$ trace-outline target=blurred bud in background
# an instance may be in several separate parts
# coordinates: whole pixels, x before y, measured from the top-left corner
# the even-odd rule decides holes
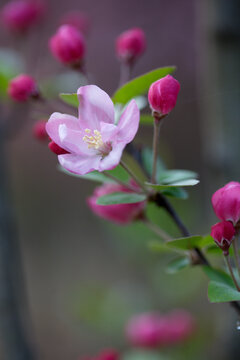
[[[116,51],[117,55],[120,60],[121,61],[128,64],[133,64],[144,52],[146,48],[146,39],[145,34],[143,30],[139,28],[134,28],[129,30],[128,30],[119,35],[117,39],[116,40]]]
[[[86,36],[87,35],[88,35],[90,28],[90,22],[89,18],[87,14],[83,12],[75,10],[76,11],[71,11],[66,13],[61,17],[60,21],[60,25],[70,25],[76,27],[80,32]]]
[[[49,137],[46,131],[46,120],[42,119],[44,120],[39,120],[33,125],[32,132],[34,137],[38,140],[44,142],[48,140],[49,138]]]
[[[31,98],[35,98],[39,96],[39,94],[35,80],[30,76],[25,74],[21,74],[9,81],[8,90],[8,94],[12,99],[13,100],[19,102],[25,102],[29,100]]]

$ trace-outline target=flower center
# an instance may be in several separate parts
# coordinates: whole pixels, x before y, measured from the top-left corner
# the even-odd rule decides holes
[[[85,131],[86,135],[84,135],[83,140],[88,146],[89,149],[94,149],[98,150],[99,154],[101,154],[103,158],[109,154],[112,150],[112,147],[111,142],[106,142],[104,143],[102,139],[102,135],[101,135],[100,131],[96,130],[85,129]]]
[[[91,131],[93,130],[87,129],[85,129],[85,133],[88,134],[83,137],[83,141],[87,143],[89,149],[93,149],[92,148],[99,150],[98,149],[104,145],[104,142],[102,141],[102,137],[101,133],[97,130]]]

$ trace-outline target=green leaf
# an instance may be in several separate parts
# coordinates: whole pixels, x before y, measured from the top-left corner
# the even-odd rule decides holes
[[[234,284],[232,279],[229,274],[220,269],[216,269],[209,266],[204,266],[203,269],[206,274],[211,281],[213,281],[225,284],[226,285],[234,287]]]
[[[10,80],[18,74],[23,71],[24,67],[24,65],[23,60],[19,54],[19,53],[14,50],[6,49],[2,48],[1,50],[0,48],[0,96],[6,96],[8,84]]]
[[[140,202],[146,200],[147,196],[145,194],[129,193],[118,192],[114,193],[108,194],[98,198],[97,203],[99,205],[104,205],[123,204],[135,203]]]
[[[162,191],[162,194],[169,197],[181,199],[187,199],[188,197],[188,193],[183,189],[179,187],[171,187]]]
[[[144,148],[141,153],[142,160],[144,168],[146,172],[150,177],[152,173],[153,157],[152,149],[148,148]],[[159,174],[166,169],[166,168],[162,160],[158,156],[157,165],[157,175]]]
[[[112,99],[114,103],[117,103],[126,104],[128,101],[137,96],[146,94],[147,93],[150,86],[153,82],[173,72],[176,68],[174,66],[171,66],[167,67],[159,68],[147,73],[132,80],[124,85],[115,92]]]
[[[236,290],[236,288],[232,286],[227,285],[227,284],[214,281],[210,281],[210,282],[208,286],[208,297],[210,302],[213,303],[229,302],[234,301],[239,301],[240,299],[240,292]]]
[[[190,265],[191,265],[191,261],[190,261],[189,257],[180,257],[175,259],[169,263],[166,269],[166,272],[172,274],[176,273],[184,268],[185,268]]]
[[[169,185],[174,183],[178,183],[187,180],[195,180],[198,176],[198,174],[192,171],[186,170],[165,170],[160,173],[157,178],[159,184],[165,185]]]
[[[168,247],[166,243],[162,242],[158,241],[160,240],[154,240],[156,241],[151,241],[148,243],[148,247],[151,251],[156,253],[169,252],[176,251],[176,249],[172,249],[169,247]]]
[[[168,246],[187,250],[192,249],[196,247],[200,247],[202,236],[189,236],[191,237],[186,237],[173,240],[167,242],[167,244]]]
[[[169,360],[168,356],[166,359],[166,355],[160,354],[159,355],[159,351],[143,350],[131,350],[126,353],[123,356],[122,360],[165,360]]]
[[[174,187],[180,187],[193,186],[198,184],[199,182],[199,180],[195,179],[191,179],[187,180],[181,181],[167,185],[158,184],[154,184],[147,182],[144,183],[149,187],[153,188],[153,189],[158,191],[162,191],[169,188]]]
[[[141,114],[140,119],[140,124],[144,125],[148,125],[153,126],[153,117],[149,114]]]
[[[71,94],[61,93],[59,95],[62,101],[63,101],[69,105],[74,106],[72,107],[77,107],[78,109],[79,103],[78,98],[76,93]]]

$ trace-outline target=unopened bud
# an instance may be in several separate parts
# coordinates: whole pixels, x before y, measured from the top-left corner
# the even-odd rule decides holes
[[[224,255],[228,255],[230,247],[235,235],[235,229],[233,225],[230,221],[222,221],[212,226],[211,231],[211,235],[213,238],[218,247],[220,247],[223,251]]]
[[[128,30],[119,35],[116,41],[116,53],[120,60],[126,63],[131,64],[141,55],[143,54],[146,48],[146,39],[145,34],[142,29],[138,28],[134,28],[129,30]]]
[[[24,102],[30,99],[31,98],[35,98],[39,96],[39,94],[35,80],[30,76],[25,74],[21,74],[9,81],[8,91],[8,95],[14,100],[18,102]]]
[[[49,149],[54,153],[57,155],[69,154],[69,152],[62,148],[54,142],[52,140],[48,145]]]

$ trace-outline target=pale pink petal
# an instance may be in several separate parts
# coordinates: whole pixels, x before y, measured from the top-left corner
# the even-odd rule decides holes
[[[100,163],[98,169],[100,172],[106,170],[110,170],[116,167],[119,163],[120,162],[123,150],[126,144],[122,142],[123,143],[114,144],[113,149]]]
[[[113,138],[116,134],[118,130],[118,129],[116,125],[103,122],[101,122],[100,125],[100,131],[102,135],[102,138],[103,142],[109,141],[113,140]]]
[[[91,154],[95,154],[96,153],[93,149],[89,149],[87,143],[83,141],[83,138],[86,134],[79,130],[77,130],[69,129],[65,124],[61,124],[59,127],[59,136],[61,143],[61,144],[64,148],[65,149],[76,154],[83,155],[91,156]]]
[[[136,134],[138,130],[140,118],[140,113],[137,105],[135,100],[132,100],[127,107],[121,116],[121,117],[117,126],[118,127],[117,140],[120,141],[124,141],[125,143],[126,144],[132,141]]]
[[[80,130],[79,126],[79,122],[77,118],[73,116],[56,112],[51,115],[51,116],[46,124],[46,130],[49,136],[55,143],[61,147],[62,147],[61,138],[60,140],[59,133],[59,127],[61,124],[65,124],[68,129],[79,130]]]
[[[80,125],[82,129],[88,128],[94,130],[100,130],[100,122],[114,123],[114,107],[111,99],[105,91],[94,85],[86,85],[88,86],[83,86],[79,88],[77,93],[79,101],[79,115]]]
[[[71,154],[63,154],[65,155],[60,155],[59,154],[58,159],[60,163],[65,169],[69,171],[80,175],[84,175],[94,170],[98,170],[99,163],[101,159],[101,156],[88,156],[90,157]]]

